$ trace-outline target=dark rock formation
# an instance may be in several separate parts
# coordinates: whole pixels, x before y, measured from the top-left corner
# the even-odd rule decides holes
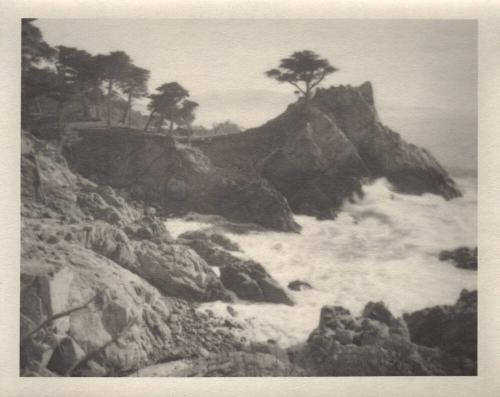
[[[106,129],[80,130],[73,139],[66,140],[64,153],[72,168],[82,175],[102,185],[107,185],[127,191],[130,196],[155,206],[164,215],[173,213],[182,215],[190,211],[208,214],[218,214],[238,222],[252,222],[271,229],[286,231],[296,231],[299,227],[293,220],[287,201],[269,182],[256,174],[251,177],[229,169],[224,169],[213,166],[211,161],[198,149],[180,145],[163,135],[145,134],[141,132]]]
[[[240,299],[258,302],[264,302],[281,303],[289,305],[295,304],[287,294],[264,268],[262,265],[252,260],[245,260],[235,256],[223,249],[219,246],[206,238],[206,234],[201,234],[201,239],[199,233],[186,233],[183,237],[190,237],[187,239],[180,238],[179,241],[187,245],[193,250],[211,266],[218,267],[220,272],[220,279],[225,288],[234,292]]]
[[[439,257],[440,261],[445,261],[450,260],[454,262],[458,268],[473,270],[477,270],[477,247],[473,249],[466,247],[460,247],[451,251],[445,250],[440,252]]]
[[[460,192],[444,170],[428,151],[406,142],[396,133],[383,125],[378,118],[370,82],[359,87],[343,86],[318,90],[308,111],[300,103],[292,105],[281,115],[260,127],[248,130],[244,133],[198,140],[194,142],[219,167],[236,169],[249,175],[258,174],[269,180],[287,198],[293,212],[330,218],[344,200],[356,194],[361,195],[361,183],[366,178],[386,177],[398,191],[410,194],[435,193],[448,199],[460,196]]]
[[[476,363],[475,352],[477,341],[475,337],[476,326],[475,295],[463,292],[455,308],[454,314],[442,313],[436,316],[432,313],[434,309],[428,309],[405,316],[409,326],[401,319],[395,318],[382,302],[367,304],[361,317],[354,318],[347,309],[337,306],[326,306],[322,308],[318,328],[312,332],[304,346],[289,350],[293,363],[305,370],[308,375],[319,376],[388,376],[411,375],[474,375],[476,371]]]
[[[312,289],[312,286],[307,282],[299,280],[294,280],[288,284],[288,287],[290,290],[299,291],[307,289]]]
[[[448,305],[438,306],[428,308],[404,315],[404,319],[408,325],[412,341],[418,344],[430,347],[438,347],[445,352],[453,356],[470,360],[475,363],[477,360],[477,291],[471,291],[463,290],[456,304],[452,306]]]
[[[250,260],[246,261],[235,261],[229,265],[224,266],[220,268],[221,275],[220,277],[223,284],[226,288],[234,291],[240,299],[250,300],[260,302],[266,302],[281,303],[289,305],[295,304],[286,293],[258,262]]]

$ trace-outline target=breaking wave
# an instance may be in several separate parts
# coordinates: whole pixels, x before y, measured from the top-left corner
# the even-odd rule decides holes
[[[343,305],[357,316],[368,301],[384,301],[391,311],[396,315],[434,305],[454,303],[462,288],[477,289],[476,272],[456,268],[451,263],[438,261],[438,253],[444,249],[452,249],[462,245],[477,246],[477,188],[475,178],[456,180],[465,196],[449,201],[432,194],[417,196],[404,195],[393,192],[387,180],[381,179],[364,188],[365,196],[353,203],[346,202],[337,220],[320,221],[308,216],[296,216],[296,221],[303,227],[300,234],[272,232],[252,232],[248,234],[225,234],[240,245],[245,255],[263,264],[269,273],[285,288],[289,282],[297,279],[311,283],[313,290],[287,291],[297,304],[292,307],[275,304],[254,303],[239,301],[231,305],[239,313],[235,319],[244,324],[249,337],[256,340],[275,340],[284,347],[304,341],[317,324],[321,307],[326,304]],[[175,219],[167,221],[166,226],[175,237],[186,230],[204,229],[210,224]],[[200,310],[209,309],[222,316],[229,316],[225,302],[216,302],[201,305]]]

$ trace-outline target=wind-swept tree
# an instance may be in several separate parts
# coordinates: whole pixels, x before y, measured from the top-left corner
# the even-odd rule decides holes
[[[115,87],[120,83],[126,80],[127,76],[132,65],[130,57],[124,51],[115,51],[105,55],[97,55],[95,61],[96,65],[95,65],[98,70],[102,71],[102,80],[107,87],[106,100],[106,107],[107,113],[106,117],[107,125],[111,127],[111,103]]]
[[[186,130],[188,139],[188,143],[191,144],[191,140],[193,132],[192,129],[192,124],[195,119],[195,110],[198,108],[199,104],[191,100],[185,99],[177,113],[176,121],[178,125],[184,127]]]
[[[24,18],[22,21],[21,55],[22,65],[22,70],[25,71],[33,67],[39,66],[44,61],[51,61],[56,54],[55,50],[44,41],[40,29],[32,23],[37,19],[29,18]]]
[[[281,59],[279,67],[268,71],[264,73],[269,77],[274,79],[281,83],[288,83],[292,85],[302,94],[305,99],[306,106],[307,106],[313,89],[321,83],[326,76],[339,70],[331,65],[327,59],[320,58],[319,55],[309,50],[303,50],[305,51],[295,52],[288,58]]]
[[[21,52],[21,67],[22,65],[21,94],[22,120],[24,120],[28,117],[30,108],[33,103],[38,105],[38,97],[53,91],[56,84],[56,73],[48,66],[55,55],[55,50],[46,43],[43,39],[41,31],[33,23],[34,19],[22,19]]]
[[[82,115],[84,119],[90,118],[89,108],[87,100],[95,85],[97,80],[99,80],[99,72],[96,68],[93,56],[88,52],[73,47],[57,46],[57,52],[56,67],[58,74],[67,82],[74,85],[74,89],[80,98],[82,109]]]
[[[132,108],[132,103],[134,98],[139,98],[147,96],[147,83],[151,74],[148,70],[132,65],[129,70],[124,80],[120,84],[121,89],[123,93],[127,95],[127,105],[121,119],[121,123],[125,124],[126,122],[129,127],[130,125],[130,116]]]
[[[178,119],[178,115],[184,101],[189,96],[189,92],[176,82],[170,82],[172,83],[167,83],[157,88],[158,93],[150,95],[151,100],[147,107],[151,111],[149,119],[144,129],[146,132],[155,115],[159,116],[157,127],[157,131],[159,132],[165,120],[169,120],[169,134],[172,133],[174,125]]]

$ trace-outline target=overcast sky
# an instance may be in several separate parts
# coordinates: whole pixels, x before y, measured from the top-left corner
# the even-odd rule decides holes
[[[351,84],[358,85],[368,80],[374,85],[377,106],[384,122],[415,143],[427,146],[448,164],[475,166],[477,146],[477,30],[475,21],[447,20],[175,20],[98,20],[64,20],[47,19],[36,21],[50,45],[76,46],[95,54],[121,50],[128,52],[135,64],[151,70],[150,91],[165,82],[176,81],[189,90],[193,99],[200,103],[196,123],[209,126],[214,122],[230,119],[245,127],[256,126],[277,115],[294,99],[293,89],[265,77],[263,72],[278,65],[279,60],[297,50],[310,49],[324,57],[341,70],[327,78],[323,85]]]

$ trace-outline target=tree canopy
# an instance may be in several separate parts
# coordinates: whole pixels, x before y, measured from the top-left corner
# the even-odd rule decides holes
[[[320,58],[320,56],[312,51],[308,50],[304,50],[299,52],[294,52],[290,57],[281,59],[279,67],[266,71],[265,74],[269,77],[276,80],[280,83],[288,83],[295,87],[304,97],[307,103],[310,97],[312,90],[321,83],[326,76],[339,70],[336,67],[332,66],[327,59]]]
[[[158,114],[160,116],[157,128],[159,132],[165,119],[170,122],[169,131],[172,132],[175,123],[179,124],[180,119],[188,117],[188,113],[192,113],[198,105],[197,103],[186,100],[189,96],[189,92],[177,82],[169,82],[171,83],[166,83],[157,88],[158,93],[150,95],[150,102],[147,107],[151,111],[150,118],[144,129],[147,130],[154,114]],[[193,119],[194,121],[194,115],[192,115]]]

